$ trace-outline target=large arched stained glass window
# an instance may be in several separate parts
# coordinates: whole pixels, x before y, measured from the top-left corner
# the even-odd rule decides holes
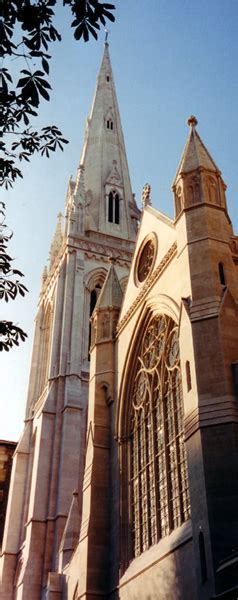
[[[130,413],[130,487],[131,511],[133,535],[133,555],[137,556],[154,544],[184,522],[189,516],[189,496],[186,457],[184,439],[183,410],[178,337],[177,327],[174,321],[166,315],[159,315],[151,318],[148,326],[143,336],[137,361],[132,392],[132,397]]]

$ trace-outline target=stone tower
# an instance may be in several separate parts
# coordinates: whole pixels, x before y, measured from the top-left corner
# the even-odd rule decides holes
[[[48,597],[46,589],[49,572],[58,572],[59,550],[63,565],[67,557],[66,546],[72,542],[67,524],[74,518],[75,510],[71,504],[72,494],[78,510],[76,519],[80,528],[82,504],[82,485],[85,456],[85,442],[87,419],[89,370],[89,353],[91,329],[90,318],[109,268],[109,258],[115,257],[120,285],[125,288],[133,251],[139,213],[132,193],[123,136],[109,55],[108,43],[106,42],[91,112],[87,122],[84,144],[79,167],[75,180],[70,179],[67,193],[64,226],[60,215],[50,250],[50,268],[44,270],[37,314],[26,413],[25,429],[15,452],[1,560],[2,600],[38,600]]]
[[[199,600],[212,597],[233,598],[237,596],[237,542],[238,536],[237,513],[238,484],[237,480],[238,458],[237,450],[238,430],[237,389],[235,384],[238,350],[238,324],[237,243],[227,209],[225,190],[226,186],[219,170],[196,130],[197,121],[195,117],[189,117],[190,132],[175,179],[173,187],[175,201],[178,262],[181,276],[186,273],[187,280],[184,284],[184,296],[182,300],[180,322],[180,351],[184,366],[185,435],[188,459],[190,496],[196,571],[198,588],[196,593]]]
[[[82,517],[81,528],[77,530],[78,536],[70,562],[64,564],[63,576],[64,580],[61,590],[67,585],[67,593],[63,593],[61,597],[66,599],[79,598],[93,600],[93,597],[117,599],[118,571],[119,556],[118,547],[118,472],[117,445],[115,439],[115,416],[117,395],[116,376],[117,369],[116,350],[116,329],[120,312],[123,296],[113,260],[92,316],[92,336],[87,433],[85,455],[85,464],[82,503]]]

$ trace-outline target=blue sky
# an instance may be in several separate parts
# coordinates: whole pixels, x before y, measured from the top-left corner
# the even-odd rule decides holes
[[[237,73],[238,51],[238,0],[149,0],[116,1],[116,23],[108,25],[110,32],[109,38],[111,59],[125,139],[132,185],[139,205],[142,188],[147,181],[151,184],[153,205],[170,216],[174,215],[171,185],[188,133],[186,122],[188,115],[195,114],[198,120],[198,131],[221,171],[228,187],[227,194],[229,212],[233,222],[235,232],[238,233],[238,82]],[[38,125],[57,124],[70,141],[64,153],[57,153],[49,160],[35,157],[29,165],[24,165],[24,179],[16,184],[11,192],[1,192],[1,199],[7,203],[7,222],[15,233],[8,250],[16,259],[16,266],[24,272],[29,293],[26,298],[17,300],[8,306],[1,304],[1,318],[8,318],[20,324],[29,334],[28,341],[10,352],[0,355],[1,403],[0,439],[17,439],[22,431],[31,353],[34,316],[36,312],[41,273],[47,261],[49,246],[55,229],[57,213],[63,211],[66,189],[70,175],[75,175],[82,147],[85,121],[90,109],[103,50],[104,32],[100,34],[98,42],[92,40],[88,44],[78,43],[73,38],[68,11],[58,1],[57,24],[64,40],[52,47],[51,73],[50,78],[53,89],[50,103],[42,101]]]

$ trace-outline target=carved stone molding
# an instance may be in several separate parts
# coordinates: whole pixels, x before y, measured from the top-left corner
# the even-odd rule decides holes
[[[233,422],[238,422],[238,410],[231,398],[227,397],[228,398],[215,398],[211,404],[210,398],[208,403],[197,407],[185,417],[185,441],[191,437],[198,429],[208,427],[215,425]]]
[[[84,240],[77,240],[76,244],[73,243],[69,245],[69,251],[72,251],[77,248],[86,252],[100,255],[100,259],[103,255],[108,257],[113,256],[116,258],[119,257],[120,259],[127,260],[131,260],[132,255],[132,251],[128,250],[125,248],[122,249],[108,246],[93,242]]]
[[[111,255],[109,254],[103,255],[103,256],[98,254],[87,252],[85,252],[85,256],[87,259],[91,259],[102,262],[102,261],[108,264],[108,260]],[[127,260],[118,259],[118,254],[117,252],[117,257],[116,264],[127,268],[128,270],[130,266],[130,260],[127,259]]]

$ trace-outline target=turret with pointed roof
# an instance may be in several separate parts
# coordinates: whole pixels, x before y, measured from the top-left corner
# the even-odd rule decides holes
[[[189,262],[191,274],[191,286],[193,302],[208,299],[215,305],[220,296],[221,286],[219,271],[220,267],[228,273],[231,268],[231,255],[229,246],[233,235],[232,225],[228,214],[225,194],[226,186],[222,178],[220,171],[200,137],[196,129],[197,119],[193,116],[188,119],[190,131],[175,178],[173,186],[176,217],[176,224],[179,252],[185,253],[186,243],[189,253]],[[231,278],[230,285],[236,294],[233,277]],[[206,265],[206,274],[204,270],[204,265]],[[210,261],[206,260],[209,255]],[[203,277],[199,276],[203,272]]]
[[[190,131],[180,163],[174,180],[173,187],[175,202],[175,207],[176,217],[178,217],[181,211],[202,202],[222,207],[227,211],[225,194],[226,186],[221,177],[221,173],[200,137],[196,129],[197,121],[196,117],[192,116],[188,120]]]

